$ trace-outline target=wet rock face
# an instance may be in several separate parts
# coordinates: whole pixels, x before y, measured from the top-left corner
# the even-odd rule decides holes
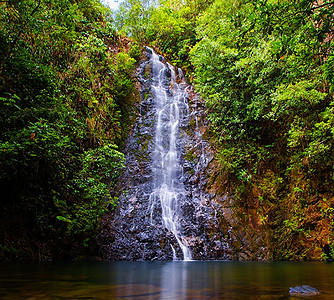
[[[118,188],[121,192],[118,208],[110,216],[105,218],[99,238],[103,258],[110,260],[162,260],[183,259],[185,255],[183,245],[190,249],[192,259],[198,260],[215,259],[228,259],[232,257],[227,228],[222,227],[216,205],[212,200],[215,196],[205,191],[207,183],[207,168],[213,157],[213,151],[208,143],[203,140],[201,132],[205,124],[203,105],[199,99],[192,91],[192,87],[186,84],[181,70],[176,76],[171,66],[167,64],[164,58],[160,56],[159,61],[165,65],[161,72],[162,76],[160,82],[166,93],[166,99],[175,95],[175,88],[182,88],[187,101],[186,108],[180,108],[180,117],[175,144],[178,165],[170,170],[173,174],[172,180],[175,187],[171,192],[176,195],[171,201],[171,209],[176,211],[171,217],[173,226],[166,226],[166,215],[162,212],[161,201],[157,201],[154,197],[157,186],[166,184],[163,180],[165,169],[159,174],[160,163],[155,162],[158,158],[157,151],[157,142],[160,148],[172,148],[170,138],[163,137],[161,141],[157,141],[157,117],[158,107],[153,89],[156,72],[152,65],[152,51],[148,48],[146,61],[142,63],[139,69],[139,74],[141,102],[138,108],[138,118],[127,141],[125,152],[127,168],[119,182]],[[176,119],[160,111],[162,126],[165,127]],[[177,87],[175,82],[182,82]]]

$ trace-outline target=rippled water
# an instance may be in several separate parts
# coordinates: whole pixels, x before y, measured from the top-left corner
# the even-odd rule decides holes
[[[6,299],[334,299],[334,264],[316,263],[295,263],[223,262],[169,261],[167,262],[113,262],[91,263],[55,263],[29,264],[0,264],[0,299]],[[310,297],[293,297],[289,295],[289,288],[303,284],[308,284],[322,291],[322,295]]]

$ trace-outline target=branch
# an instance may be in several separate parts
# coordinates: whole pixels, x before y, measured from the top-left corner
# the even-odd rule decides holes
[[[329,3],[324,3],[324,4],[312,7],[310,10],[314,11],[314,10],[330,5],[334,5],[334,2],[327,2]]]

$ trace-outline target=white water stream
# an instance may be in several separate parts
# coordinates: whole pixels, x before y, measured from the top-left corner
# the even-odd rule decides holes
[[[186,239],[182,234],[183,229],[181,225],[180,206],[185,191],[183,183],[183,169],[180,160],[180,148],[178,144],[180,131],[180,127],[189,114],[187,99],[186,85],[184,81],[182,71],[178,69],[178,76],[176,76],[174,67],[167,63],[163,62],[163,58],[158,55],[152,50],[151,64],[152,72],[152,89],[156,112],[156,123],[154,141],[153,166],[154,189],[150,197],[150,203],[151,223],[153,223],[153,217],[157,205],[161,206],[162,223],[169,231],[173,233],[183,253],[183,260],[192,260],[192,255]],[[175,250],[172,246],[171,248],[174,260],[178,259]]]

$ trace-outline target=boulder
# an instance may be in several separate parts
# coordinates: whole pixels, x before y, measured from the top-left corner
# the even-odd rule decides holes
[[[318,295],[322,292],[308,285],[301,285],[303,286],[290,287],[289,294],[290,292],[290,295],[310,296]]]

